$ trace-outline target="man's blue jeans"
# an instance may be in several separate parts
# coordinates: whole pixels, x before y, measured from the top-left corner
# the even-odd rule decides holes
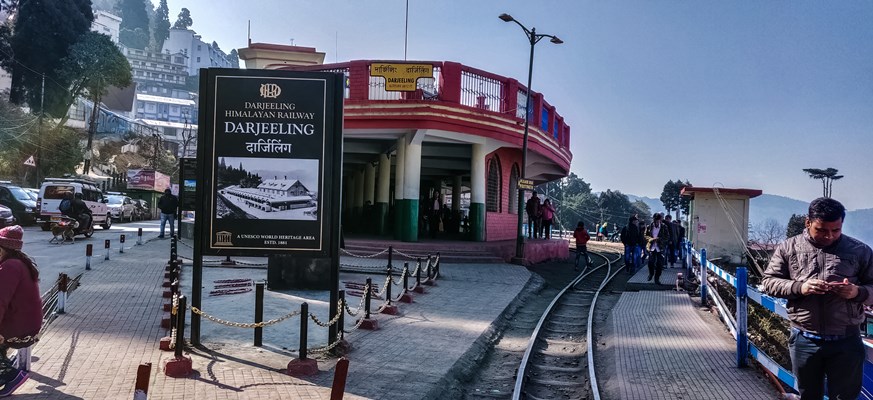
[[[171,236],[175,234],[175,214],[170,214],[160,213],[160,222],[161,224],[159,237],[164,237],[166,223],[169,222],[170,226],[170,234]]]
[[[828,341],[807,338],[796,329],[792,329],[789,339],[790,356],[792,361],[792,372],[796,376],[798,388],[802,399],[822,399],[824,395],[825,377],[827,375],[827,391],[830,399],[857,399],[861,391],[863,367],[865,356],[864,346],[859,335],[840,340]]]

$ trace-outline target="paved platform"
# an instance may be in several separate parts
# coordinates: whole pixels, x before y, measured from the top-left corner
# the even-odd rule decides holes
[[[15,399],[132,399],[136,369],[140,363],[151,362],[153,366],[149,399],[317,399],[328,398],[335,360],[319,360],[319,374],[310,378],[293,378],[282,371],[292,356],[298,328],[286,324],[275,327],[285,339],[280,343],[268,343],[269,335],[265,335],[265,346],[259,349],[234,338],[221,341],[221,330],[211,332],[212,341],[203,340],[204,347],[190,350],[195,373],[184,379],[167,378],[161,366],[173,353],[158,351],[158,340],[167,333],[160,327],[164,266],[169,247],[169,240],[150,240],[142,246],[131,246],[123,255],[113,254],[112,261],[97,261],[82,279],[82,286],[70,297],[67,314],[54,321],[33,351],[32,378],[16,392]],[[457,363],[466,353],[479,351],[484,335],[531,279],[532,274],[520,266],[493,264],[467,265],[442,264],[442,277],[424,295],[415,295],[415,303],[402,305],[398,316],[377,315],[381,329],[374,331],[357,330],[346,336],[352,347],[346,399],[366,398],[405,399],[438,398],[447,377],[457,373]],[[213,313],[235,320],[246,321],[244,316],[223,315],[217,307]],[[253,269],[241,269],[237,273],[255,273]],[[212,322],[203,320],[204,327]]]
[[[95,254],[94,270],[86,272],[80,288],[70,297],[67,314],[57,318],[34,349],[33,376],[13,397],[19,399],[132,399],[136,367],[141,363],[153,363],[149,399],[328,399],[335,360],[319,359],[319,374],[308,378],[294,378],[283,373],[286,365],[295,355],[299,318],[265,329],[264,348],[251,346],[251,330],[225,327],[203,319],[203,346],[190,351],[195,372],[187,379],[166,378],[161,366],[173,353],[158,351],[158,340],[168,333],[160,327],[164,265],[168,257],[169,241],[151,239],[142,246],[129,245],[124,254],[112,253],[112,261],[102,261],[102,254]],[[411,304],[400,304],[400,316],[378,315],[379,331],[356,330],[346,336],[352,347],[346,399],[440,399],[447,384],[471,369],[468,359],[481,357],[494,334],[492,324],[502,318],[506,307],[537,280],[523,267],[497,264],[443,264],[441,280]],[[647,270],[639,271],[629,279],[643,291],[623,293],[610,318],[611,334],[602,340],[610,345],[601,350],[615,361],[613,373],[599,375],[605,399],[703,399],[772,399],[777,394],[763,376],[751,369],[739,370],[734,367],[734,343],[722,327],[704,318],[686,293],[669,291],[670,285],[656,286],[646,281]],[[268,292],[266,314],[267,320],[295,308],[302,300],[311,303],[311,310],[326,320],[326,302],[324,293]],[[204,297],[204,309],[230,320],[245,322],[252,320],[245,311],[253,298],[241,296]],[[236,268],[209,267],[204,271],[204,284],[227,277],[242,276],[257,279],[266,272],[260,265]],[[316,346],[325,344],[324,328],[310,327],[310,344]],[[368,266],[384,265],[384,260],[343,258],[344,263]],[[341,274],[341,281],[362,281],[366,274]],[[661,282],[675,282],[676,269],[666,269]],[[352,329],[353,318],[347,319],[345,328]],[[354,310],[357,298],[349,297]]]
[[[623,293],[609,318],[612,325],[611,348],[602,348],[614,358],[614,373],[600,377],[605,399],[651,400],[656,399],[776,399],[779,393],[761,372],[751,367],[740,369],[736,367],[736,343],[719,322],[699,311],[685,292],[665,290],[644,290]]]

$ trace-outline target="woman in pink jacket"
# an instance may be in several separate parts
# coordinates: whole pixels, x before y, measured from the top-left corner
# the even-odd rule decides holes
[[[29,378],[28,372],[14,368],[7,354],[10,349],[24,348],[35,343],[42,324],[42,303],[38,286],[39,271],[34,261],[21,251],[23,244],[23,229],[16,225],[0,229],[0,386],[0,397],[9,396]]]
[[[551,228],[553,221],[555,209],[552,205],[550,199],[546,199],[542,206],[542,224],[544,231],[544,235],[540,236],[546,239],[551,239]]]

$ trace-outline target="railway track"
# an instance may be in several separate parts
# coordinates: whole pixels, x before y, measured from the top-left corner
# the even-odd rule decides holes
[[[592,332],[592,317],[601,290],[622,270],[616,263],[621,259],[621,255],[589,251],[593,263],[558,293],[543,313],[532,334],[518,369],[512,395],[512,399],[599,399],[594,368]]]

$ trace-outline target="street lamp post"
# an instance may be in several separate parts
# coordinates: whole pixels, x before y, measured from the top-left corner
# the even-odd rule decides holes
[[[532,92],[532,74],[535,46],[542,38],[550,38],[550,42],[557,44],[561,44],[564,42],[556,36],[552,35],[536,33],[536,27],[529,29],[508,14],[504,13],[498,17],[505,22],[514,22],[523,29],[530,43],[530,51],[525,112],[521,170],[520,175],[520,179],[526,179],[527,150],[528,146],[529,122]],[[524,240],[523,223],[524,201],[524,189],[519,187],[518,192],[518,210],[516,253],[516,258],[520,263],[524,258]]]

